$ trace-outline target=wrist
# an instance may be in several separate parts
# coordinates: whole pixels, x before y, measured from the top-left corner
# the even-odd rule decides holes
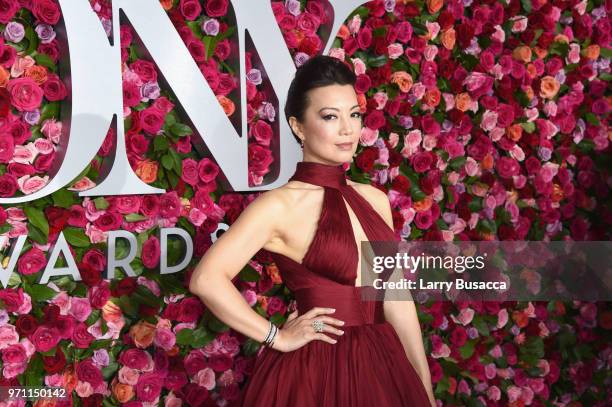
[[[272,349],[279,351],[283,351],[284,347],[284,337],[283,330],[279,328],[276,336],[271,346]]]

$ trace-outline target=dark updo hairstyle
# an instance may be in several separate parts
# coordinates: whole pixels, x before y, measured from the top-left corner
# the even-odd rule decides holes
[[[356,80],[356,76],[352,70],[345,63],[334,57],[319,55],[309,59],[296,70],[296,74],[290,85],[284,109],[285,116],[288,123],[291,116],[295,117],[298,121],[303,122],[304,114],[308,106],[308,98],[307,93],[311,90],[317,88],[336,84],[341,85],[355,85]],[[291,130],[299,144],[300,138]]]

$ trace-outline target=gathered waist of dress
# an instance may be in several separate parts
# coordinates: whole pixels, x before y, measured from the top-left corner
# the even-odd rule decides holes
[[[302,315],[315,307],[335,308],[335,312],[327,315],[345,322],[344,326],[354,326],[370,324],[376,324],[385,322],[384,316],[382,312],[382,303],[375,301],[363,301],[361,292],[364,287],[358,287],[342,285],[337,285],[333,286],[323,286],[298,289],[293,292],[296,302],[299,315]]]

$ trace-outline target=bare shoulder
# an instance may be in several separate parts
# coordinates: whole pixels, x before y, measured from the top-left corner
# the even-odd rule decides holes
[[[290,182],[277,188],[265,192],[259,195],[249,206],[254,206],[257,211],[264,211],[272,216],[276,219],[282,219],[284,215],[289,215],[294,212],[296,208],[313,189],[322,189],[318,187],[313,188],[301,185],[302,183]]]
[[[389,200],[387,194],[379,189],[369,184],[358,183],[350,181],[349,185],[353,186],[357,192],[361,194],[381,216],[388,223],[392,223],[392,215]]]

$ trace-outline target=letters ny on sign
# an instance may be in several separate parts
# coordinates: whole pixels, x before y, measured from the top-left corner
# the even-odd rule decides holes
[[[231,0],[238,37],[240,80],[240,123],[238,132],[226,115],[184,43],[158,0],[112,0],[113,39],[120,39],[120,16],[124,16],[129,22],[195,128],[197,136],[225,175],[229,188],[235,191],[252,191],[275,188],[285,183],[292,173],[299,158],[299,149],[285,120],[279,120],[279,137],[275,154],[275,166],[271,170],[274,181],[255,187],[248,186],[248,143],[245,50],[255,51],[280,106],[284,106],[289,85],[295,73],[295,66],[272,10],[270,0]],[[49,174],[52,178],[45,187],[29,195],[0,199],[0,204],[7,205],[29,202],[49,195],[66,186],[84,170],[99,150],[111,125],[117,122],[117,139],[113,162],[109,173],[97,186],[79,193],[81,197],[145,194],[160,194],[166,191],[147,185],[136,176],[128,162],[123,124],[123,98],[120,44],[110,43],[98,18],[87,0],[58,0],[62,11],[64,27],[57,31],[68,51],[62,61],[63,77],[70,80],[71,96],[62,107],[63,132],[56,158],[61,164]],[[193,256],[193,242],[187,231],[179,228],[161,228],[160,233],[161,252],[160,269],[161,274],[175,273],[185,268]],[[137,239],[131,232],[109,231],[107,246],[107,278],[111,280],[117,267],[129,276],[136,275],[129,264],[136,257]],[[64,235],[60,232],[40,281],[43,285],[53,276],[67,275],[76,280],[82,280]],[[336,33],[349,15],[367,0],[328,0],[334,15],[330,33]],[[7,265],[0,265],[0,283],[6,287],[26,240],[26,235],[17,238]],[[184,241],[184,254],[177,265],[168,265],[168,237],[172,235]],[[130,252],[121,259],[116,259],[118,239],[126,241]],[[66,267],[54,267],[60,254],[66,259]],[[329,52],[335,36],[330,34],[323,53]],[[252,44],[253,49],[247,45],[247,31]],[[219,229],[226,229],[228,225],[220,224]],[[211,237],[216,240],[216,231]]]

